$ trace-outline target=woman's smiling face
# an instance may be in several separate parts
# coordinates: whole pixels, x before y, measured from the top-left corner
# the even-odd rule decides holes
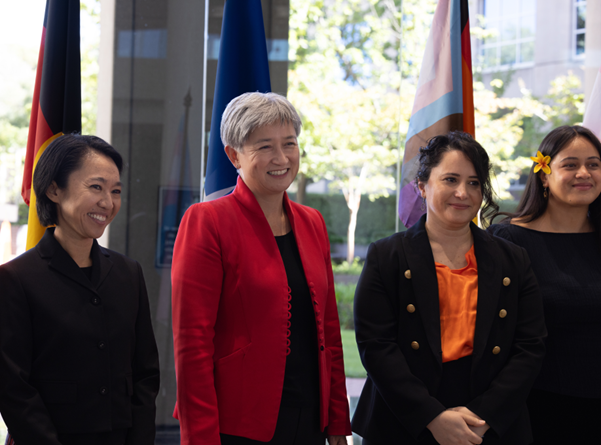
[[[101,236],[107,226],[117,214],[121,205],[121,184],[119,171],[113,160],[106,156],[91,151],[82,158],[82,165],[69,176],[66,189],[59,189],[54,182],[46,194],[57,206],[58,223],[56,231],[60,232],[62,236],[67,236],[72,239],[95,239]]]
[[[601,157],[596,148],[585,138],[577,137],[556,154],[550,163],[551,174],[541,173],[541,179],[544,187],[548,188],[549,205],[589,206],[601,193]]]
[[[257,128],[249,136],[240,152],[230,150],[232,162],[236,165],[244,182],[256,196],[263,196],[284,194],[298,173],[300,156],[296,133],[291,123],[285,124],[275,123]]]
[[[446,229],[457,229],[469,224],[479,211],[482,201],[482,189],[480,181],[477,176],[474,166],[468,157],[462,152],[458,150],[451,150],[443,155],[440,163],[432,169],[427,183],[419,183],[421,194],[426,200],[428,221]]]

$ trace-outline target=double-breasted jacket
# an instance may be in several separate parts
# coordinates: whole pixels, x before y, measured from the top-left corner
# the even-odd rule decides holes
[[[434,260],[423,216],[418,223],[405,232],[377,241],[370,246],[355,298],[355,328],[360,355],[368,376],[353,419],[353,430],[374,443],[387,443],[392,439],[395,443],[414,444],[432,437],[426,426],[446,408],[436,399],[443,373],[438,287]],[[537,282],[524,249],[489,234],[471,224],[478,271],[478,300],[469,388],[471,401],[466,406],[490,425],[484,442],[517,445],[531,443],[531,434],[526,399],[542,363],[546,333],[542,304]]]

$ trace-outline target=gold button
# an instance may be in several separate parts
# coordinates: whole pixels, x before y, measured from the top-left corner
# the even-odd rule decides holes
[[[492,351],[494,355],[496,355],[500,353],[501,349],[499,346],[495,346]]]
[[[412,304],[408,304],[406,308],[409,313],[414,313],[416,309],[414,305]]]
[[[404,273],[404,275],[407,279],[411,279],[411,272],[410,270],[406,270]]]
[[[411,346],[414,350],[418,350],[420,347],[419,343],[417,341],[413,341],[411,344]]]
[[[503,285],[505,286],[509,286],[511,282],[511,279],[509,277],[505,277],[503,280]]]
[[[501,309],[499,313],[499,317],[501,318],[505,318],[507,315],[507,311],[505,309]]]

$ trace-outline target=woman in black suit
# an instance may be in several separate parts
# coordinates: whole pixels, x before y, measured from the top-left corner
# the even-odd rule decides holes
[[[523,249],[486,233],[471,222],[481,208],[484,216],[495,208],[489,176],[490,164],[485,150],[467,133],[454,132],[433,138],[419,153],[420,167],[416,181],[428,214],[407,231],[371,244],[355,296],[355,323],[358,346],[368,377],[353,419],[353,430],[364,437],[364,444],[505,444],[518,445],[530,443],[532,439],[525,400],[542,363],[546,332],[540,295],[527,255]]]
[[[43,226],[57,225],[48,229],[38,245],[0,268],[0,411],[7,425],[12,441],[18,445],[150,445],[154,443],[155,400],[159,386],[158,354],[151,324],[148,298],[140,265],[124,256],[99,246],[96,240],[117,214],[120,203],[122,157],[106,142],[94,136],[63,135],[49,145],[36,166],[33,184],[37,199],[37,212]]]

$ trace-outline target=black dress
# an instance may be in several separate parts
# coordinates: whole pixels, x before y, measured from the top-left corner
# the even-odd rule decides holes
[[[537,231],[510,224],[498,224],[490,227],[489,231],[493,234],[511,241],[527,250],[535,274],[538,279],[544,306],[548,337],[546,341],[547,352],[542,368],[528,401],[534,437],[536,444],[558,443],[589,443],[591,437],[598,437],[598,420],[601,416],[601,317],[601,244],[597,233],[551,233]]]
[[[290,293],[290,323],[289,332],[290,348],[286,360],[282,397],[274,437],[266,444],[275,445],[323,445],[325,441],[325,434],[319,430],[319,388],[318,357],[316,352],[317,334],[314,311],[300,256],[293,232],[275,237],[285,267]],[[221,434],[221,445],[252,445],[265,443],[241,437]]]

